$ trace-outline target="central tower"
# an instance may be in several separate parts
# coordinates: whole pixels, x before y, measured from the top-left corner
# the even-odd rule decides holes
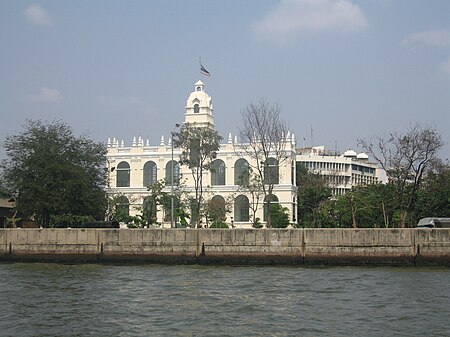
[[[185,116],[184,123],[187,123],[201,127],[208,127],[212,129],[215,129],[214,121],[212,103],[212,99],[204,90],[204,83],[200,80],[195,83],[195,87],[193,92],[189,96],[186,106],[185,111]]]

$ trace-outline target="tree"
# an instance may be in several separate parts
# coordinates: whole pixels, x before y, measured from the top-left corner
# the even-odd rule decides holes
[[[319,215],[320,211],[320,206],[332,196],[331,190],[328,186],[327,180],[323,176],[308,171],[308,169],[303,165],[297,165],[296,170],[296,180],[298,188],[297,194],[298,198],[298,202],[297,217],[300,224],[307,227],[321,227],[320,219]]]
[[[419,219],[426,217],[450,217],[450,165],[439,160],[433,162],[432,167],[424,179],[422,186],[419,190],[416,205],[414,212],[414,223],[417,223]]]
[[[405,134],[390,133],[388,136],[369,139],[358,139],[358,144],[376,160],[386,172],[390,183],[394,185],[396,189],[396,202],[399,208],[400,216],[400,226],[404,228],[408,217],[411,215],[423,177],[432,161],[437,158],[437,154],[443,143],[440,136],[435,129],[416,125],[409,128]]]
[[[8,158],[2,162],[2,178],[16,201],[16,206],[21,214],[32,216],[44,227],[49,227],[51,216],[65,215],[70,214],[75,216],[80,215],[92,216],[96,219],[103,219],[106,207],[106,199],[104,189],[106,185],[106,176],[105,161],[106,147],[83,136],[78,137],[74,136],[72,129],[61,121],[55,121],[51,123],[28,120],[24,126],[24,130],[19,134],[5,137],[4,145]]]
[[[223,138],[215,130],[208,127],[200,127],[185,123],[179,132],[174,134],[174,146],[182,150],[180,157],[180,164],[186,166],[190,169],[194,183],[194,187],[195,195],[192,202],[191,209],[191,220],[196,228],[199,223],[204,190],[203,181],[203,176],[206,171],[210,170],[212,161],[217,157],[217,153],[220,147],[220,142]]]
[[[252,103],[246,107],[242,114],[242,126],[240,130],[241,141],[247,145],[236,150],[242,151],[252,159],[253,164],[250,164],[255,173],[258,174],[261,181],[265,199],[268,200],[272,194],[274,185],[278,184],[279,176],[279,167],[281,163],[288,159],[290,155],[285,151],[286,145],[287,126],[280,118],[280,109],[278,105],[271,104],[262,99],[257,104]],[[268,201],[265,205],[267,213],[267,227],[271,226],[270,214],[271,212]]]

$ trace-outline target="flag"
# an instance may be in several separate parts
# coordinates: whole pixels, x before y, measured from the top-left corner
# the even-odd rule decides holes
[[[201,74],[205,75],[206,76],[210,76],[210,73],[206,70],[202,64],[199,65],[201,65],[201,69],[200,70]]]

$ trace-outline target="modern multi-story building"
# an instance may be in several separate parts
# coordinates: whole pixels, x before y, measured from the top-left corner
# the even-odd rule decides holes
[[[348,150],[341,155],[334,153],[327,152],[323,146],[319,146],[308,148],[297,148],[297,165],[303,165],[312,172],[317,173],[327,178],[330,187],[334,196],[342,195],[356,186],[373,184],[379,182],[383,182],[382,173],[377,164],[369,162],[368,154],[362,153],[357,154],[354,150]]]
[[[144,141],[141,137],[134,138],[130,146],[125,146],[124,141],[113,138],[108,140],[108,151],[107,156],[110,175],[108,193],[112,195],[120,195],[125,203],[130,215],[135,215],[141,212],[144,200],[149,194],[148,187],[152,185],[161,179],[165,178],[166,182],[171,182],[173,173],[175,186],[179,183],[181,177],[186,180],[184,188],[188,193],[194,193],[194,183],[189,168],[179,165],[180,149],[173,148],[172,140],[170,136],[166,139],[163,134],[159,145],[151,146],[148,140]],[[216,158],[212,163],[210,171],[206,172],[203,178],[205,200],[215,199],[221,203],[231,200],[231,210],[227,215],[227,223],[240,227],[250,227],[252,223],[250,208],[252,199],[248,192],[239,188],[239,182],[242,172],[255,165],[255,159],[245,155],[244,149],[248,144],[239,143],[236,136],[229,134],[227,142],[221,145]],[[292,222],[296,222],[296,190],[295,175],[296,155],[294,135],[289,133],[284,138],[285,161],[279,162],[274,158],[269,158],[271,174],[275,175],[277,179],[270,202],[277,202],[289,210]],[[184,122],[201,127],[215,128],[212,101],[211,97],[205,92],[203,83],[199,80],[194,87],[194,91],[189,95],[185,109]],[[160,207],[157,214],[157,221],[165,226],[171,226],[167,219],[167,215]],[[260,207],[256,214],[263,224],[266,220],[263,210],[264,200],[258,200]],[[164,190],[168,193],[172,193],[172,185],[168,184]],[[171,135],[170,129],[167,134]]]

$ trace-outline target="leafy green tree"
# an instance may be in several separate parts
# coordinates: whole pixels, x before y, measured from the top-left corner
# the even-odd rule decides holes
[[[298,197],[298,205],[297,216],[299,225],[307,227],[321,227],[321,210],[321,206],[329,200],[332,195],[326,179],[319,174],[311,173],[303,164],[298,164],[296,170],[296,178],[298,189],[297,193]]]
[[[103,219],[106,207],[106,199],[104,189],[106,185],[106,177],[105,160],[106,148],[103,144],[94,142],[85,136],[76,137],[69,126],[60,121],[50,123],[28,120],[24,126],[24,130],[19,134],[5,137],[4,145],[8,158],[2,162],[3,173],[3,179],[11,193],[16,196],[16,205],[20,213],[34,217],[43,227],[49,227],[51,216],[68,214],[92,216],[96,219]]]
[[[181,165],[185,165],[190,169],[194,183],[194,187],[195,195],[192,202],[191,209],[191,220],[195,227],[197,227],[200,219],[201,209],[204,189],[203,178],[206,171],[210,170],[212,161],[217,157],[217,153],[220,147],[220,142],[223,138],[215,130],[208,127],[200,127],[186,123],[181,128],[179,132],[174,133],[174,146],[181,149],[180,161]]]

